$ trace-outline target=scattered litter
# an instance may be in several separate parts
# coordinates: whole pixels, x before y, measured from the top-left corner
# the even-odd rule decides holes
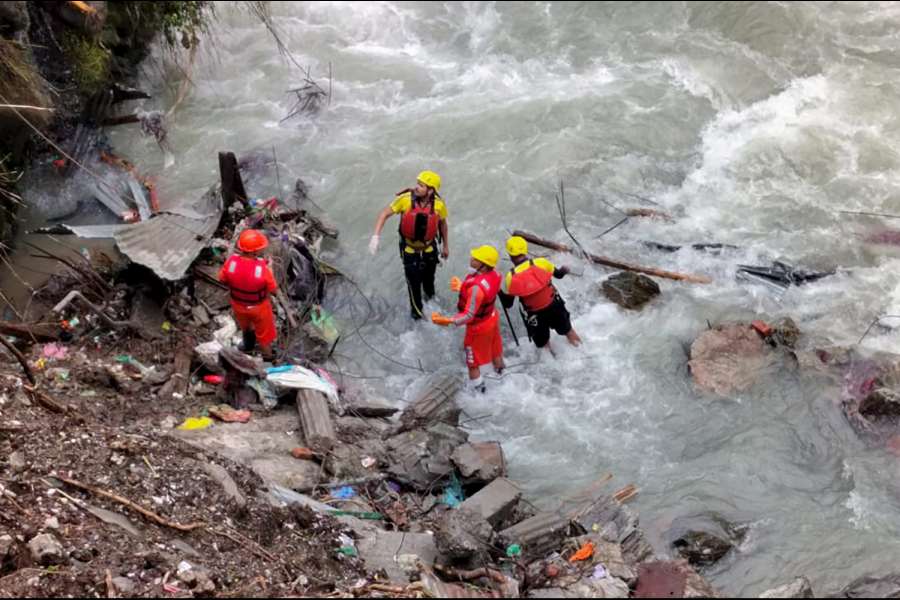
[[[44,346],[42,350],[42,357],[52,360],[63,360],[67,358],[68,354],[68,348],[62,344],[50,343]]]
[[[402,489],[400,485],[400,484],[390,480],[385,482],[390,491],[394,493],[400,493]]]
[[[296,389],[310,389],[323,392],[335,406],[339,404],[338,392],[336,387],[311,370],[293,364],[287,371],[282,367],[274,367],[266,370],[267,380],[277,388]]]
[[[608,576],[608,572],[605,567],[601,564],[597,564],[591,576],[591,579],[596,580],[604,579]]]
[[[172,329],[172,324],[168,321],[164,321],[161,326],[162,331],[167,333],[171,331]]]
[[[356,496],[356,492],[352,486],[344,486],[331,491],[331,496],[336,499],[346,500],[352,498]]]
[[[333,344],[338,338],[340,334],[334,321],[333,316],[328,313],[320,306],[315,306],[310,312],[310,320],[313,326],[329,344]]]
[[[510,558],[514,558],[518,557],[522,555],[522,547],[518,544],[512,544],[506,548],[506,556]]]
[[[341,546],[338,550],[339,554],[350,557],[358,557],[358,552],[356,548],[352,546]]]
[[[224,381],[224,377],[220,375],[208,374],[203,377],[203,382],[213,385],[221,385]]]
[[[224,422],[233,423],[245,423],[249,422],[251,418],[251,414],[249,410],[236,410],[226,403],[208,407],[208,414]]]
[[[311,449],[303,447],[297,447],[291,450],[292,456],[297,459],[308,460],[314,460],[315,454]]]
[[[465,500],[465,495],[461,483],[458,479],[455,474],[453,474],[450,483],[445,490],[445,493],[443,497],[443,503],[452,508],[458,508],[461,503]]]
[[[199,430],[207,428],[212,424],[212,420],[208,417],[189,417],[177,428],[181,430]]]
[[[189,562],[185,561],[181,561],[177,567],[177,574],[181,574],[191,570],[192,566]]]
[[[182,590],[176,586],[172,584],[167,583],[162,586],[164,591],[171,594],[178,594],[182,592]]]
[[[246,385],[257,393],[258,398],[262,404],[267,410],[271,410],[277,407],[279,399],[276,391],[272,385],[266,380],[261,380],[257,378],[251,378],[247,380]]]
[[[569,558],[569,562],[577,562],[586,560],[590,559],[593,555],[594,551],[594,545],[590,542],[586,542],[582,547]]]
[[[361,460],[361,462],[362,466],[367,469],[371,468],[377,464],[377,460],[371,457],[366,457]]]
[[[34,367],[38,370],[42,370],[46,367],[47,361],[45,358],[41,358],[36,361]]]

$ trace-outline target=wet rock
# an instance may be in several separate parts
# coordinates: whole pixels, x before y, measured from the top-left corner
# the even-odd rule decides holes
[[[774,363],[774,353],[751,327],[741,324],[723,326],[703,332],[692,344],[689,365],[695,384],[702,389],[721,395],[743,391],[750,388],[768,367]]]
[[[14,544],[14,539],[9,534],[0,536],[0,562],[8,556],[9,556],[13,548]]]
[[[660,294],[660,288],[653,280],[645,275],[624,271],[611,276],[603,282],[602,287],[603,294],[611,301],[627,309],[635,310],[641,308],[652,299]]]
[[[716,563],[737,545],[743,541],[746,535],[747,527],[733,524],[719,514],[711,512],[702,514],[679,518],[674,521],[668,537],[676,551],[693,566],[700,567],[705,567]]]
[[[900,574],[891,574],[883,577],[865,576],[854,581],[834,597],[840,598],[900,598]]]
[[[36,563],[46,566],[58,564],[64,559],[64,551],[62,546],[58,540],[51,534],[40,534],[31,539],[28,543],[28,547],[32,558]]]
[[[716,536],[702,531],[692,531],[677,539],[673,544],[678,553],[693,565],[702,567],[711,565],[717,562],[734,547],[731,543]]]
[[[438,550],[442,553],[454,559],[465,559],[482,554],[490,547],[490,542],[493,535],[493,528],[479,513],[472,510],[460,508],[446,513],[439,524],[435,536],[435,540]]]
[[[27,465],[24,455],[21,451],[15,451],[10,454],[8,460],[10,468],[15,472],[20,472],[24,471]]]
[[[792,319],[788,317],[783,319],[776,324],[774,328],[772,339],[777,344],[794,350],[802,332]]]
[[[872,421],[892,421],[900,419],[900,394],[890,389],[880,388],[871,393],[862,400],[859,405],[858,411],[860,415]]]
[[[802,599],[815,597],[809,581],[806,577],[799,577],[789,584],[769,590],[761,594],[758,598],[783,599]]]
[[[113,586],[121,595],[130,596],[134,594],[136,587],[135,583],[128,577],[119,576],[112,579]]]
[[[567,590],[567,597],[572,598],[628,598],[630,593],[629,586],[622,580],[610,576],[600,579],[586,578],[571,586]]]
[[[450,458],[459,469],[465,483],[476,483],[485,485],[498,478],[506,475],[506,466],[502,448],[499,442],[483,442],[481,443],[467,443],[455,449]]]

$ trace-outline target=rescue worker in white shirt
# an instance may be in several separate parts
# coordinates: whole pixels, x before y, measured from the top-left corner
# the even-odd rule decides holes
[[[471,272],[462,282],[458,277],[451,278],[451,290],[459,292],[458,313],[451,317],[443,316],[436,312],[432,313],[432,323],[443,326],[466,326],[464,342],[465,356],[469,374],[469,388],[475,391],[485,392],[485,385],[481,376],[481,367],[489,364],[493,365],[496,372],[501,373],[504,368],[502,340],[499,323],[499,315],[495,307],[495,301],[500,289],[502,277],[495,269],[500,254],[494,247],[485,245],[471,250],[470,265]]]
[[[449,256],[449,246],[447,220],[448,214],[446,206],[439,194],[441,179],[439,175],[431,171],[423,171],[418,175],[416,187],[399,192],[393,202],[378,215],[369,245],[369,251],[373,255],[377,252],[381,232],[387,219],[396,214],[401,214],[399,229],[400,237],[400,252],[403,262],[413,320],[423,319],[423,292],[427,301],[435,295],[435,273],[439,262],[438,241],[443,245],[439,255],[446,260]]]
[[[518,297],[529,338],[539,348],[547,347],[552,354],[550,343],[550,329],[554,330],[557,334],[565,336],[571,345],[580,346],[582,341],[572,326],[569,313],[562,298],[552,283],[552,278],[561,279],[570,272],[568,267],[556,268],[549,260],[542,258],[529,259],[527,240],[518,236],[513,236],[507,241],[506,249],[515,267],[505,276],[503,286],[499,294],[501,303],[508,309]]]

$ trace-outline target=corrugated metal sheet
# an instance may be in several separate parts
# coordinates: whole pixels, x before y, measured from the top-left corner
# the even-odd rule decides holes
[[[212,188],[193,205],[183,207],[179,214],[172,212],[161,213],[146,221],[125,228],[113,235],[119,250],[134,262],[148,267],[162,278],[174,281],[182,278],[192,263],[214,234],[218,226],[222,211],[221,196],[217,188]]]

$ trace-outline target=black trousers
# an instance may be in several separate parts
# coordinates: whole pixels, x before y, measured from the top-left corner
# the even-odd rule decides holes
[[[435,295],[435,275],[437,266],[439,262],[439,256],[437,246],[433,246],[431,252],[419,252],[409,253],[405,251],[406,243],[401,240],[400,249],[403,259],[404,271],[406,279],[411,309],[411,314],[414,319],[424,318],[423,300],[422,296],[423,292],[427,301]]]

